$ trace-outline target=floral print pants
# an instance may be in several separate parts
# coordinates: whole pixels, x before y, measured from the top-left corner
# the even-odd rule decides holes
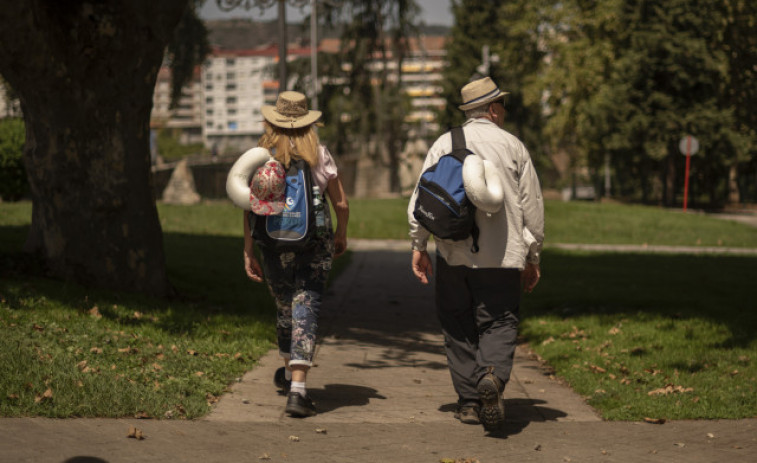
[[[301,365],[312,366],[316,343],[316,334],[322,297],[333,260],[334,246],[333,234],[318,238],[312,248],[298,252],[278,252],[262,249],[263,268],[268,286],[277,306],[277,338],[280,355],[290,358],[290,365]]]

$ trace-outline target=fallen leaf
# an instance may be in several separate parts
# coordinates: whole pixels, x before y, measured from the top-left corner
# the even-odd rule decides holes
[[[260,460],[270,460],[271,458],[268,453],[264,453],[264,454],[257,458]]]
[[[685,443],[679,442],[677,443],[674,444],[674,445],[681,448],[685,447]]]
[[[89,315],[97,319],[103,318],[99,311],[99,307],[95,306],[93,308],[88,311]]]
[[[140,312],[136,311],[133,313],[133,317],[138,320],[142,318],[143,314]]]
[[[706,436],[711,439],[716,437],[715,436],[713,433],[712,433],[707,433]]]
[[[86,370],[84,369],[87,368],[87,361],[85,360],[83,360],[76,365],[79,370],[80,371]]]
[[[90,353],[98,354],[102,354],[103,352],[103,350],[101,348],[97,347],[93,347],[90,349]]]
[[[204,374],[205,373],[201,371],[197,371],[196,373],[195,371],[195,375],[199,377],[202,377]]]
[[[144,440],[145,438],[143,432],[139,429],[133,426],[130,426],[129,429],[127,436],[129,438],[133,438],[139,440]]]
[[[295,442],[299,442],[300,438],[298,436],[290,435],[289,438],[290,441]]]
[[[536,451],[541,451],[542,447],[541,444],[539,444],[533,449]]]
[[[41,402],[50,400],[53,398],[53,394],[52,390],[49,388],[41,395],[36,395],[35,398],[35,403],[41,403]]]
[[[315,431],[317,433],[323,434],[327,434],[327,429],[323,428],[316,428]]]
[[[667,421],[663,418],[653,418],[645,417],[644,420],[645,422],[653,424],[663,424]]]
[[[615,335],[619,333],[620,333],[620,329],[617,327],[612,327],[608,332],[608,334]]]

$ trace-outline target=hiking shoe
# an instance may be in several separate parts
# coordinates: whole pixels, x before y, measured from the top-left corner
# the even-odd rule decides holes
[[[490,371],[478,383],[477,389],[482,406],[479,413],[479,417],[486,430],[490,431],[498,429],[504,423],[505,411],[503,395],[504,386],[501,380]]]
[[[479,416],[479,405],[466,405],[464,406],[460,406],[456,412],[454,417],[459,420],[463,423],[468,424],[477,425],[481,423]]]
[[[291,385],[291,380],[286,380],[286,371],[285,367],[281,367],[276,370],[274,377],[274,383],[277,388],[284,391],[285,393],[289,392]]]
[[[297,392],[289,392],[287,398],[287,402],[285,410],[286,413],[294,417],[306,417],[313,416],[317,414],[315,407],[311,399],[307,396],[303,396]]]

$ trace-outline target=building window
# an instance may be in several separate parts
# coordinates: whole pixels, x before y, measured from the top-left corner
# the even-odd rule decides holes
[[[206,104],[212,104],[213,102],[213,98],[211,97],[207,97],[206,100]]]
[[[213,90],[213,85],[212,83],[208,83],[207,85],[206,83],[205,89],[208,90]]]
[[[228,121],[227,125],[229,130],[233,130],[233,131],[237,130],[237,122],[235,121]]]
[[[236,104],[237,102],[237,98],[235,97],[227,97],[226,99],[226,103],[229,104]]]
[[[225,88],[226,88],[227,91],[234,90],[238,89],[236,83],[228,83]]]
[[[206,115],[210,116],[213,115],[214,111],[213,109],[207,109],[206,111]]]
[[[227,112],[228,115],[235,115],[237,114],[237,110],[235,109],[228,109]]]
[[[235,64],[235,59],[233,58],[227,58],[226,61],[226,65],[229,66],[234,66]]]
[[[226,75],[226,79],[229,80],[235,80],[235,73],[233,72],[227,72]]]
[[[206,127],[209,129],[212,129],[213,127],[213,121],[207,121],[206,123]]]

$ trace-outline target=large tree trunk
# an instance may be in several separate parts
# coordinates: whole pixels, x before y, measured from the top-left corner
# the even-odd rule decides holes
[[[27,130],[25,160],[33,201],[31,228],[25,250],[39,254],[53,276],[87,285],[162,295],[171,292],[166,273],[161,229],[153,195],[149,150],[149,122],[154,85],[166,45],[187,4],[187,0],[118,0],[91,2],[50,0],[26,0],[21,2],[7,2],[0,11],[0,72],[19,95]]]

